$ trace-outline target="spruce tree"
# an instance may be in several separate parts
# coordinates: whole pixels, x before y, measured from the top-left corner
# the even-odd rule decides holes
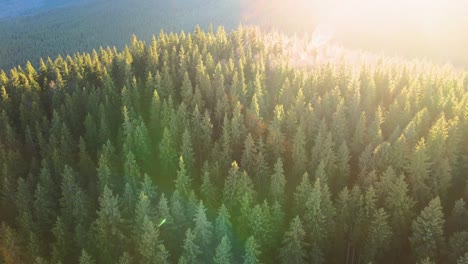
[[[220,244],[217,247],[215,251],[215,256],[213,260],[215,264],[228,264],[232,263],[232,259],[231,246],[230,242],[227,236],[224,236],[221,240]]]
[[[441,205],[440,197],[437,197],[432,200],[429,203],[421,212],[419,216],[412,222],[412,233],[410,240],[413,251],[417,259],[421,260],[427,257],[434,259],[441,257],[441,251],[444,244],[444,228],[445,220]]]
[[[296,216],[291,222],[290,226],[288,230],[284,235],[283,244],[280,254],[282,263],[294,263],[298,264],[303,263],[307,263],[307,255],[306,250],[307,246],[306,239],[306,233],[302,226],[299,216]]]

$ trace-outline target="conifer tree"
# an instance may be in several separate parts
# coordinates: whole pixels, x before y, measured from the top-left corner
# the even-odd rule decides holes
[[[303,229],[301,221],[298,215],[291,222],[290,226],[288,230],[284,235],[283,244],[280,255],[281,257],[282,263],[294,263],[298,264],[303,263],[307,263],[307,255],[306,251],[307,245],[305,236],[306,236],[305,230]]]
[[[210,253],[212,249],[213,235],[213,227],[211,223],[207,218],[206,213],[206,209],[200,200],[194,220],[195,227],[194,228],[194,233],[196,237],[194,241],[200,248],[202,252],[200,257],[201,257],[203,261],[208,261],[212,255]]]
[[[202,200],[206,203],[208,207],[214,206],[214,205],[218,204],[218,191],[212,180],[210,170],[209,172],[208,164],[206,161],[203,167],[201,179],[202,183],[201,184],[200,189]]]
[[[195,242],[197,238],[194,232],[189,229],[186,232],[186,234],[185,239],[183,245],[183,253],[180,259],[179,258],[179,263],[200,263],[200,261],[199,257],[202,252],[199,247],[197,243]]]
[[[97,218],[94,224],[97,244],[97,248],[100,252],[99,261],[107,263],[117,258],[118,254],[122,253],[123,245],[123,241],[125,237],[122,231],[123,220],[121,216],[119,205],[119,200],[118,196],[114,196],[111,190],[106,185],[103,192],[99,199],[99,206],[100,208],[97,213]]]
[[[292,158],[294,166],[294,169],[295,175],[299,176],[305,172],[306,172],[307,166],[308,155],[305,147],[306,145],[306,139],[304,129],[302,125],[299,125],[296,132],[293,143]]]
[[[307,172],[303,174],[300,184],[298,185],[294,194],[294,199],[296,207],[296,212],[303,212],[305,208],[304,200],[306,202],[308,198],[310,193],[312,193],[312,185],[308,174]]]
[[[444,230],[445,219],[442,210],[440,198],[438,196],[429,202],[429,204],[421,212],[419,216],[412,222],[412,233],[410,240],[415,256],[420,260],[428,257],[436,259],[440,257],[442,247],[444,243]]]
[[[91,256],[84,250],[82,250],[81,255],[79,259],[79,264],[94,264],[95,262]]]
[[[370,224],[367,238],[367,242],[364,251],[364,258],[368,261],[377,261],[376,257],[383,255],[388,246],[392,236],[392,232],[390,227],[388,223],[388,214],[381,208],[376,211]]]
[[[257,245],[253,236],[250,236],[245,243],[244,247],[243,264],[255,264],[260,263],[259,261],[259,257],[261,253],[262,252],[258,249],[258,245]]]
[[[161,245],[161,241],[159,239],[159,231],[157,228],[147,215],[145,216],[142,223],[140,236],[138,236],[138,251],[141,256],[141,263],[161,263],[159,255],[161,253],[161,249],[158,247]]]
[[[215,256],[213,260],[215,264],[228,264],[232,263],[232,259],[231,246],[230,242],[227,236],[224,236],[221,240],[220,244],[218,246],[215,251]]]
[[[224,204],[222,204],[218,211],[218,214],[215,220],[215,227],[214,225],[215,230],[215,234],[216,240],[214,240],[218,243],[221,243],[222,238],[225,237],[230,241],[233,237],[231,218],[230,214],[228,210]]]
[[[284,173],[282,160],[279,157],[274,167],[274,173],[271,177],[270,194],[272,201],[278,201],[281,203],[283,203],[286,197],[285,196],[285,189],[286,181]]]
[[[167,126],[164,130],[161,142],[159,146],[159,153],[161,161],[161,165],[165,174],[170,178],[173,174],[174,176],[176,165],[175,167],[177,157],[177,153],[175,148],[173,139],[170,132]]]
[[[186,166],[188,172],[192,175],[194,175],[195,171],[195,162],[194,153],[192,145],[192,139],[190,131],[187,127],[182,136],[182,143],[180,151],[180,155],[183,159]]]
[[[192,188],[192,179],[188,173],[186,169],[185,163],[183,158],[184,157],[180,156],[179,161],[179,169],[177,172],[177,177],[175,180],[175,188],[177,192],[181,195],[188,197]]]

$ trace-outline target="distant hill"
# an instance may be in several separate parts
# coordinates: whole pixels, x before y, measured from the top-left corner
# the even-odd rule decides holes
[[[79,52],[89,52],[102,46],[111,45],[121,49],[134,33],[148,43],[153,35],[158,35],[161,29],[170,32],[191,31],[197,24],[206,30],[211,22],[215,27],[222,25],[229,30],[237,27],[240,23],[257,25],[265,29],[277,29],[290,35],[300,32],[312,33],[320,22],[320,15],[326,11],[318,9],[304,10],[299,6],[277,0],[265,1],[225,0],[61,0],[5,0],[0,2],[0,69],[9,69],[18,65],[25,65],[29,60],[37,67],[40,57],[52,57]],[[412,58],[427,58],[442,65],[448,61],[458,67],[468,67],[468,40],[464,33],[468,30],[468,20],[461,15],[455,13],[447,18],[453,28],[443,28],[437,32],[422,33],[414,28],[401,26],[405,21],[395,21],[391,23],[377,22],[375,18],[365,16],[334,32],[333,39],[349,48],[367,50]],[[307,0],[311,3],[323,3],[317,0]],[[289,8],[278,8],[279,3]]]
[[[155,0],[141,0],[137,1],[117,0],[74,0],[74,6],[69,6],[73,0],[61,0],[63,8],[47,9],[51,1],[46,0],[44,5],[40,5],[37,0],[32,5],[37,7],[35,11],[42,10],[31,16],[22,16],[0,22],[0,69],[8,69],[18,65],[25,65],[28,60],[37,66],[40,57],[54,57],[58,55],[72,54],[76,52],[89,52],[102,46],[114,45],[121,49],[134,33],[146,41],[150,41],[153,34],[158,35],[161,29],[168,31],[192,30],[197,24],[206,29],[210,23],[214,25],[223,25],[228,29],[237,27],[240,22],[240,5],[238,1],[228,0],[190,0],[186,1],[178,0],[171,1]],[[9,10],[20,4],[3,3]],[[19,13],[25,14],[35,9],[32,7]]]
[[[10,19],[19,17],[23,16],[34,15],[41,12],[46,12],[54,9],[67,7],[73,5],[82,4],[93,0],[4,0],[0,2],[0,20]]]

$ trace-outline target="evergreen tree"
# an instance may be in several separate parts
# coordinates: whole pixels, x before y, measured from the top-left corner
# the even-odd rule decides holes
[[[255,264],[260,263],[259,260],[259,256],[262,252],[258,250],[258,245],[257,245],[253,236],[250,236],[245,243],[244,250],[245,253],[243,257],[243,263],[246,264]]]
[[[233,238],[232,228],[232,224],[230,219],[231,217],[228,210],[224,204],[222,204],[218,211],[218,214],[215,220],[215,232],[216,241],[217,243],[221,243],[222,238],[226,236],[229,241]]]
[[[364,257],[366,260],[371,262],[375,260],[378,255],[382,256],[388,246],[392,236],[391,228],[388,223],[388,216],[384,209],[382,208],[376,211],[370,224],[368,234],[366,245],[364,249]]]
[[[208,163],[205,162],[205,163],[202,170],[202,182],[200,188],[201,195],[202,199],[206,203],[208,207],[212,207],[218,203],[218,191],[216,187],[212,181],[210,171],[209,173]]]
[[[147,215],[145,216],[142,223],[141,232],[139,236],[137,241],[139,241],[138,246],[138,251],[141,256],[141,263],[160,263],[161,258],[159,254],[161,254],[161,249],[158,247],[161,245],[161,241],[159,239],[159,231],[157,228]],[[163,255],[167,255],[166,251]],[[168,258],[163,256],[163,259]]]
[[[210,253],[212,249],[213,235],[213,227],[211,223],[207,218],[206,213],[206,209],[203,204],[203,202],[200,202],[195,215],[194,222],[195,224],[194,233],[196,237],[194,241],[200,248],[201,252],[201,257],[203,261],[208,261],[212,255]]]
[[[186,232],[186,236],[183,245],[183,253],[181,257],[181,259],[179,259],[179,263],[200,263],[199,257],[202,252],[199,247],[197,243],[195,242],[197,238],[196,237],[195,233],[189,229]],[[182,258],[185,261],[181,261]]]
[[[302,125],[299,125],[297,129],[296,135],[295,135],[293,143],[292,158],[293,162],[295,175],[300,175],[306,172],[308,157],[307,152],[305,147],[306,145],[306,139],[304,129]]]
[[[304,200],[306,202],[309,196],[311,192],[312,194],[312,185],[308,174],[306,171],[302,177],[302,179],[299,185],[298,185],[294,194],[294,199],[296,207],[296,212],[303,212],[305,208]]]
[[[442,210],[440,199],[441,198],[437,197],[429,202],[428,206],[423,209],[418,217],[412,222],[412,233],[410,240],[415,256],[420,260],[426,257],[435,258],[439,258],[444,244],[444,229],[445,219]]]
[[[161,168],[162,166],[164,172],[167,176],[165,177],[172,177],[172,176],[175,171],[175,164],[177,156],[177,152],[176,152],[173,139],[167,126],[164,130],[161,142],[159,146],[159,152],[161,160]]]
[[[246,170],[247,172],[251,173],[254,171],[255,161],[255,156],[257,152],[255,142],[251,134],[249,133],[246,138],[244,142],[244,147],[241,160],[242,168]]]
[[[456,232],[452,234],[448,241],[447,254],[448,252],[447,259],[449,261],[454,263],[458,260],[457,259],[461,258],[466,251],[466,249],[468,246],[468,232],[466,231],[459,231],[461,232]]]
[[[100,262],[108,263],[117,258],[118,254],[122,252],[125,237],[122,231],[123,220],[121,216],[119,205],[119,200],[118,196],[114,196],[111,190],[106,185],[103,192],[99,199],[99,204],[100,208],[97,213],[97,218],[94,224],[97,244],[97,248],[100,252],[99,259]]]
[[[194,168],[195,163],[193,150],[192,145],[192,141],[190,132],[187,128],[183,133],[182,138],[181,155],[184,159],[185,162],[187,166],[188,171],[192,174],[194,173]]]
[[[279,157],[274,168],[274,173],[271,178],[270,192],[270,196],[273,202],[274,201],[278,201],[281,203],[283,203],[286,197],[285,196],[285,189],[286,181],[284,173],[282,160]]]
[[[289,229],[284,236],[283,242],[283,246],[280,253],[281,257],[282,263],[307,263],[307,254],[306,252],[307,244],[305,240],[306,233],[302,226],[301,220],[297,215],[291,222]]]
[[[95,263],[92,257],[84,250],[82,250],[81,255],[79,259],[79,264],[91,264]]]
[[[177,177],[175,180],[175,188],[177,192],[181,195],[188,197],[192,188],[192,179],[188,173],[186,169],[186,168],[183,157],[181,156],[179,160],[179,169],[177,172]]]
[[[215,264],[228,264],[232,263],[232,258],[231,247],[230,242],[227,236],[224,236],[221,241],[221,242],[218,246],[215,251],[215,256],[213,260]]]

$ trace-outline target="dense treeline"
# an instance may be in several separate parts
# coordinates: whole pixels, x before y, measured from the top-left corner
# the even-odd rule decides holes
[[[66,0],[70,2],[76,2],[71,6],[43,11],[39,10],[39,14],[0,21],[0,69],[9,69],[19,65],[25,66],[26,62],[30,61],[35,67],[39,65],[40,58],[55,57],[60,55],[64,57],[68,54],[73,54],[77,52],[90,52],[100,46],[108,45],[123,48],[134,33],[148,43],[157,28],[156,34],[161,29],[171,31],[191,30],[195,24],[200,24],[202,28],[208,29],[209,24],[222,25],[229,29],[237,27],[241,21],[240,14],[240,2],[232,0],[137,0],[133,1],[125,0]],[[60,5],[56,1],[52,1],[54,6]]]
[[[414,64],[381,62],[363,66],[343,62],[304,68],[294,66],[284,45],[254,28],[240,28],[230,33],[223,30],[204,32],[197,27],[192,34],[162,34],[147,44],[134,38],[126,49],[102,48],[98,51],[42,61],[37,70],[29,64],[0,73],[0,255],[4,263],[373,263],[468,263],[468,181],[468,75],[428,66],[423,72]]]

